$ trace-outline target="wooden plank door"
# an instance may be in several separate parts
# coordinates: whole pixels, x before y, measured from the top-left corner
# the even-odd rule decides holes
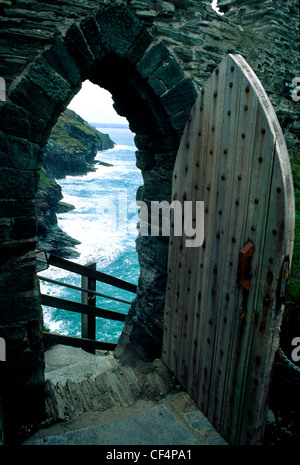
[[[191,112],[180,144],[173,175],[172,200],[204,201],[204,244],[199,247],[185,247],[185,235],[176,236],[172,230],[170,240],[162,358],[213,425],[230,444],[256,444],[261,442],[263,437],[269,380],[275,353],[278,347],[286,281],[291,263],[294,235],[294,196],[290,163],[282,133],[273,108],[260,82],[250,67],[240,55],[228,55],[213,73],[202,89]]]

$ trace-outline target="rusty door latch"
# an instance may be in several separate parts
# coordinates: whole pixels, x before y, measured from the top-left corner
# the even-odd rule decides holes
[[[287,285],[289,277],[289,258],[285,258],[287,259],[283,262],[281,273],[281,277],[280,292],[279,296],[281,299],[285,298],[287,289]]]
[[[250,241],[240,250],[239,255],[238,272],[237,283],[241,286],[248,291],[250,290],[251,274],[251,264],[254,251],[254,244]]]

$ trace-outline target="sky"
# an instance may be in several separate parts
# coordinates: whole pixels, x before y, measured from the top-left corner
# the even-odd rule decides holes
[[[85,120],[90,123],[92,122],[101,123],[129,124],[126,118],[119,116],[113,107],[113,101],[110,93],[106,90],[88,81],[84,81],[81,89],[69,104],[68,108],[74,111],[78,114]]]
[[[213,9],[214,9],[220,14],[222,15],[224,13],[220,13],[217,6],[218,0],[214,0],[211,2]]]
[[[119,116],[113,107],[113,101],[110,93],[106,90],[88,81],[82,83],[82,88],[72,100],[68,107],[70,109],[74,111],[78,114],[85,120],[90,123],[92,122],[100,123],[129,124],[126,118]],[[215,10],[217,7],[217,0],[212,0],[212,6]]]

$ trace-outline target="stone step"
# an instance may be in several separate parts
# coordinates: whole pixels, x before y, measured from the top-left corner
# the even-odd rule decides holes
[[[94,421],[100,421],[100,424],[95,424],[79,429],[58,428],[48,431],[40,432],[23,442],[23,445],[146,445],[221,445],[227,444],[215,430],[205,417],[195,405],[186,393],[182,392],[169,396],[153,406],[141,405],[135,405],[133,409],[118,415],[115,420],[101,422],[101,417]],[[128,413],[136,410],[140,410],[134,413]]]
[[[58,345],[46,352],[47,413],[50,426],[42,428],[22,443],[26,445],[174,445],[222,445],[226,443],[212,426],[186,392],[183,391],[165,365],[159,360],[149,363],[137,361],[135,366],[122,365],[111,353],[104,355],[92,355],[78,349]]]
[[[131,405],[139,399],[148,399],[159,400],[176,388],[176,382],[172,377],[169,371],[160,360],[156,360],[151,364],[144,363],[139,361],[136,367],[121,365],[112,354],[96,356],[87,353],[80,349],[65,346],[57,345],[45,353],[46,369],[46,390],[47,394],[46,403],[47,418],[52,421],[69,420],[87,412],[98,411],[104,411],[114,406],[121,406],[126,407]]]

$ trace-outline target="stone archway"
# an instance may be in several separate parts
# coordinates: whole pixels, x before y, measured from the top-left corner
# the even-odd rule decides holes
[[[169,1],[155,0],[92,0],[87,2],[80,0],[12,0],[10,5],[0,3],[0,76],[5,79],[6,101],[0,95],[0,335],[7,342],[7,362],[0,365],[0,404],[5,405],[5,429],[15,431],[19,425],[40,419],[43,410],[44,370],[40,323],[40,300],[35,275],[35,261],[36,225],[33,199],[36,191],[43,150],[54,123],[87,78],[110,90],[115,100],[118,112],[128,117],[132,130],[136,134],[137,162],[144,176],[144,189],[137,194],[146,200],[167,198],[171,190],[171,173],[179,140],[196,95],[195,89],[201,86],[225,54],[236,51],[242,54],[266,87],[291,147],[299,145],[297,118],[298,108],[279,91],[284,78],[294,78],[296,70],[295,47],[299,37],[296,32],[297,2],[291,0],[279,9],[274,9],[268,0],[262,9],[262,2],[218,1],[221,7],[229,12],[220,17],[210,8],[210,0]],[[138,240],[137,247],[142,265],[138,299],[132,308],[120,342],[120,356],[131,352],[144,357],[152,357],[160,351],[161,323],[164,295],[166,255],[167,246],[163,241],[145,237]],[[0,444],[1,440],[1,415],[0,411]],[[241,3],[244,11],[240,17]]]
[[[111,91],[118,113],[127,117],[132,131],[136,133],[137,165],[142,171],[144,186],[139,195],[143,201],[170,200],[172,170],[180,138],[188,115],[196,97],[195,87],[191,79],[186,76],[165,45],[155,40],[142,24],[127,7],[118,5],[102,8],[66,28],[63,33],[53,38],[44,51],[36,56],[8,88],[6,101],[1,110],[1,129],[0,146],[2,150],[0,180],[2,223],[2,256],[1,260],[2,294],[1,334],[7,342],[6,380],[2,388],[5,425],[9,432],[24,422],[33,421],[41,416],[43,409],[44,370],[39,289],[35,277],[35,264],[36,224],[33,200],[37,187],[44,147],[50,132],[58,117],[79,89],[83,80],[87,79]],[[137,297],[129,313],[118,349],[118,356],[128,358],[128,354],[149,360],[160,355],[167,258],[167,242],[154,237],[139,237],[137,245],[141,270]],[[9,421],[14,416],[14,425]]]

